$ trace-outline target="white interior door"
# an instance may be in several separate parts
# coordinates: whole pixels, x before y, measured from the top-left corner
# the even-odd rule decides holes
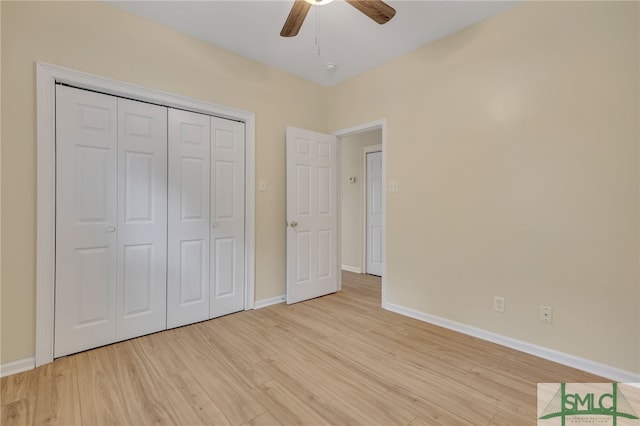
[[[337,140],[335,136],[289,127],[286,130],[286,145],[287,247],[287,282],[286,293],[287,303],[294,303],[334,292],[338,290],[337,210]]]
[[[210,263],[211,267],[210,282],[210,308],[209,317],[212,318],[243,310],[245,294],[244,280],[245,222],[244,146],[244,123],[215,117],[211,117],[211,194]]]
[[[56,236],[55,336],[54,356],[57,357],[113,342],[116,338],[116,239],[117,209],[116,202],[117,180],[117,98],[63,86],[56,86]]]
[[[366,272],[369,274],[382,276],[382,239],[383,235],[382,208],[382,151],[375,152],[367,153],[366,170],[367,179],[366,186]]]
[[[209,318],[209,264],[210,168],[210,117],[206,115],[169,108],[169,189],[168,230],[167,326],[170,328],[204,320]]]
[[[167,207],[167,108],[146,103],[118,98],[118,213],[117,238],[117,340],[122,340],[166,329]]]

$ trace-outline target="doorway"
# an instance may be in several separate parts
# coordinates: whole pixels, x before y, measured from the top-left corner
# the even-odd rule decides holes
[[[341,155],[340,164],[341,201],[340,252],[341,270],[357,273],[371,273],[382,276],[383,300],[385,300],[384,269],[384,251],[385,169],[384,152],[385,138],[384,119],[334,133],[339,137],[340,151]],[[381,178],[379,183],[380,189],[380,228],[378,246],[380,250],[380,270],[370,270],[372,265],[367,266],[367,246],[371,239],[371,235],[367,238],[367,176],[366,172],[367,154],[376,151],[381,153]]]

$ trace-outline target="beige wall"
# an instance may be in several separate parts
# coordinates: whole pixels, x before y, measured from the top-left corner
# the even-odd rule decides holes
[[[1,343],[0,362],[5,363],[35,355],[35,239],[36,195],[35,61],[41,61],[198,99],[256,112],[256,178],[268,181],[268,191],[256,194],[256,300],[284,294],[285,273],[284,194],[284,132],[287,125],[325,132],[327,124],[326,89],[131,15],[103,3],[73,2],[2,2],[2,83],[2,146],[2,270]]]
[[[331,131],[378,119],[387,119],[387,180],[399,179],[401,191],[387,194],[387,282],[389,302],[636,373],[640,372],[639,187],[639,79],[638,2],[529,2],[329,89],[329,127]],[[540,303],[554,307],[554,323],[545,325],[537,319]],[[493,295],[505,296],[507,310],[502,314],[491,311]]]
[[[382,131],[378,129],[340,138],[341,150],[341,180],[342,186],[341,215],[341,265],[362,270],[363,250],[363,192],[365,188],[363,177],[363,147],[382,144]],[[356,176],[356,183],[348,183],[349,176]]]

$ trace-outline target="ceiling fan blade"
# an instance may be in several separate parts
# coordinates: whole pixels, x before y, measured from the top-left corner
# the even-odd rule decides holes
[[[303,0],[296,0],[293,6],[281,31],[280,35],[283,37],[292,37],[297,35],[311,6],[311,5]]]
[[[379,24],[384,24],[393,18],[396,12],[395,9],[384,2],[380,0],[345,0],[351,5]]]

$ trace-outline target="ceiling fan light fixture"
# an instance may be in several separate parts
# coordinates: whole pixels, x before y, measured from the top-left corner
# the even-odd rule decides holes
[[[321,5],[325,5],[330,3],[334,0],[304,0],[308,3],[312,5],[316,5],[320,6]]]
[[[290,12],[280,33],[281,37],[292,37],[297,35],[308,12],[313,5],[324,5],[329,3],[334,0],[295,0]],[[382,0],[346,0],[346,2],[379,24],[383,24],[392,19],[396,12],[395,9],[387,4]]]

